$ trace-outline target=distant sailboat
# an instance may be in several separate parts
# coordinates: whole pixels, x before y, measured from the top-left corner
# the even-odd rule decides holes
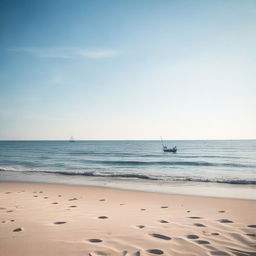
[[[69,142],[75,142],[74,137],[72,135],[69,140]]]
[[[167,145],[164,144],[162,137],[160,137],[161,139],[162,144],[163,152],[169,152],[176,153],[177,151],[177,147],[176,146],[172,148],[168,148]]]

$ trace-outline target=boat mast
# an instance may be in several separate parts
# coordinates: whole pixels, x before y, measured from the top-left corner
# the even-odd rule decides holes
[[[160,136],[162,144],[163,148],[164,146],[164,145],[162,137]]]

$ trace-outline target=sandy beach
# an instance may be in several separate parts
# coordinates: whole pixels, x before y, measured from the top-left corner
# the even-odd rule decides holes
[[[31,183],[15,183],[1,182],[0,187],[0,255],[6,256],[27,255],[124,255],[244,255],[256,255],[256,200],[250,200],[215,198],[142,192],[95,187]]]

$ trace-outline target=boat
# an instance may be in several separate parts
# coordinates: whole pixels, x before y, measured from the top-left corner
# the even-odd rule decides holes
[[[69,140],[69,142],[75,142],[74,137],[72,135]]]
[[[177,147],[175,146],[172,148],[168,148],[167,145],[164,144],[162,137],[160,137],[161,139],[162,144],[163,152],[169,152],[176,153],[177,151]]]
[[[177,151],[177,147],[176,146],[172,148],[167,148],[167,146],[163,146],[163,151],[165,152],[169,152],[176,153]]]

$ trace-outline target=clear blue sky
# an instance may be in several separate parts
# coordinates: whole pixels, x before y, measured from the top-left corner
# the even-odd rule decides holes
[[[0,0],[0,139],[67,139],[72,135],[78,139],[159,139],[160,134],[166,139],[256,139],[256,1],[239,0],[190,1],[176,0],[140,0],[120,1],[102,0],[82,1],[60,0]]]

